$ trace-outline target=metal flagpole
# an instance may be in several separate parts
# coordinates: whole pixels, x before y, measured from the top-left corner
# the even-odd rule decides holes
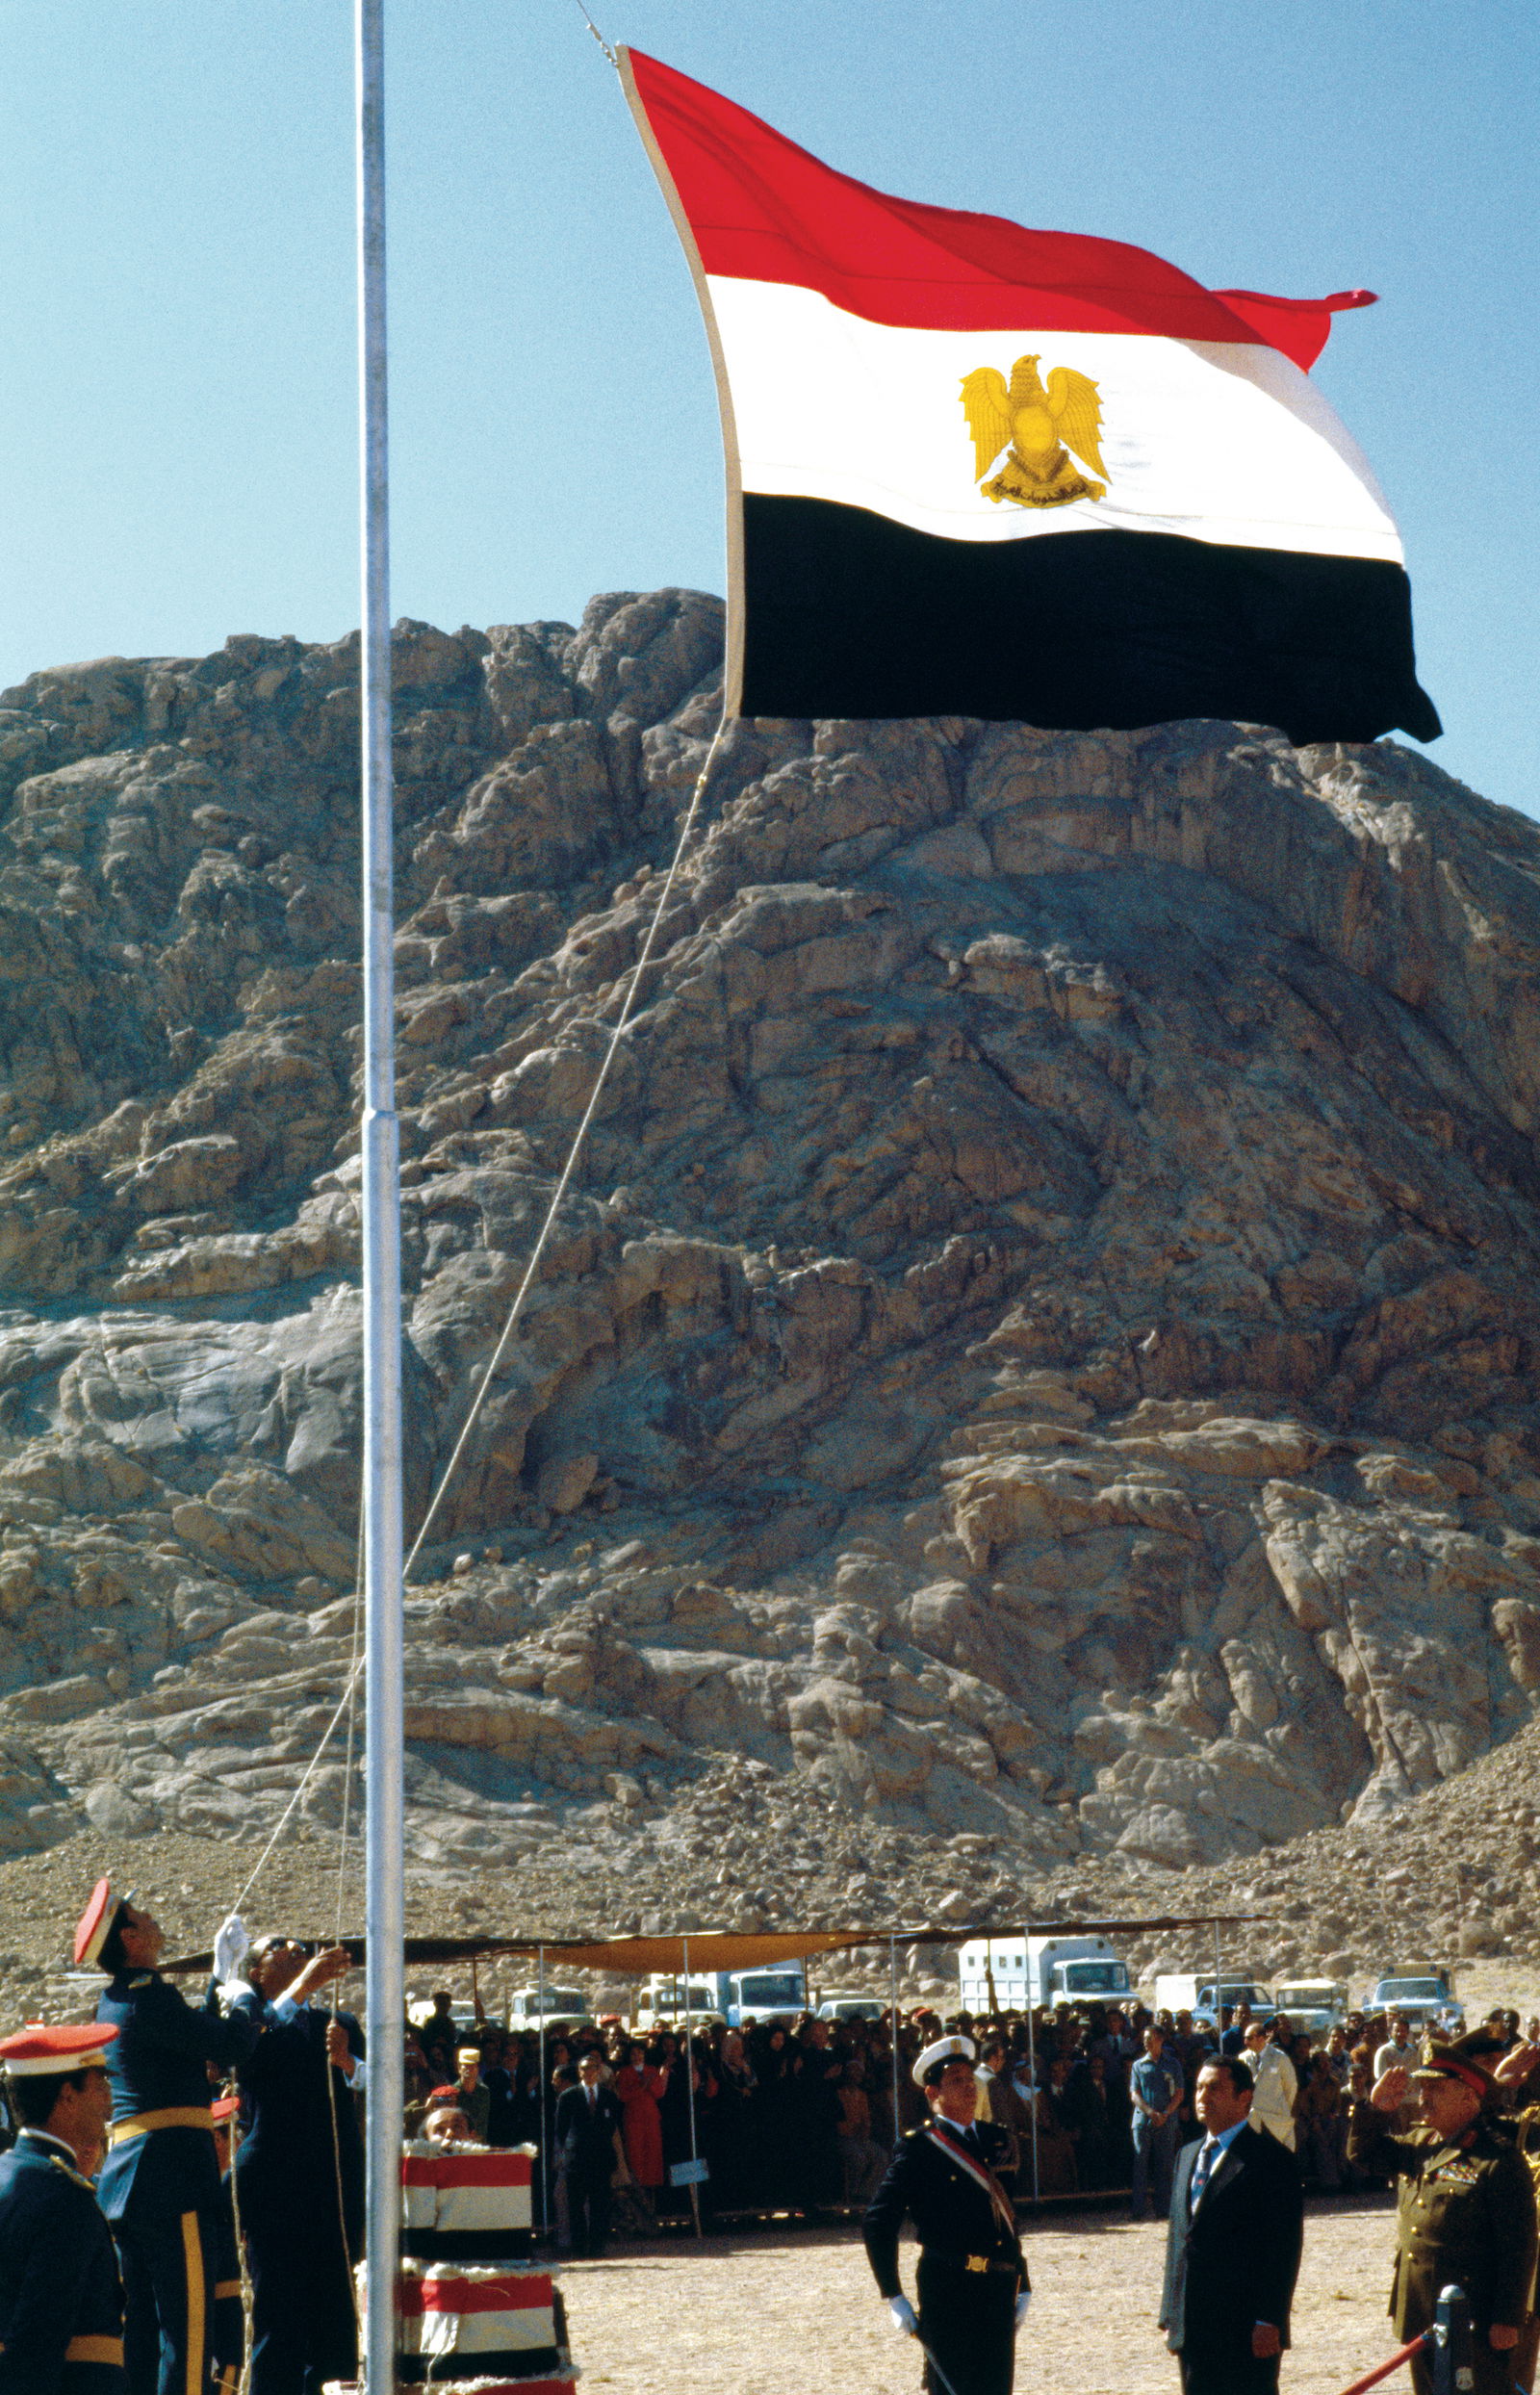
[[[394,942],[383,106],[383,0],[355,0],[362,610],[360,650],[363,848],[364,1100],[361,1128],[363,1279],[366,1789],[367,2248],[369,2263],[363,2362],[369,2395],[383,2395],[396,2384],[396,2294],[400,2203],[399,2164],[404,2093],[401,1405],[398,1159],[394,1054]]]
[[[538,1969],[538,2125],[537,2133],[541,2197],[541,2226],[543,2233],[549,2229],[547,2103],[545,1957],[544,1944],[537,1947]]]
[[[1040,2096],[1035,2041],[1035,1990],[1032,1975],[1029,1970],[1027,1984],[1027,2018],[1029,2079],[1032,2087],[1031,2138],[1032,2149],[1033,2201],[1036,2205],[1040,2200],[1039,2102]]]
[[[889,2008],[890,2012],[893,2144],[896,2150],[901,2134],[900,2114],[898,1980],[896,1954],[896,1937],[889,1937]]]
[[[699,2162],[694,2086],[695,2070],[691,2030],[691,1989],[688,1936],[681,1941],[684,1982],[684,2018],[685,2035],[683,2059],[688,2108],[691,2172]],[[698,2237],[704,2237],[698,2178],[692,2176],[690,2187],[691,2209]]]

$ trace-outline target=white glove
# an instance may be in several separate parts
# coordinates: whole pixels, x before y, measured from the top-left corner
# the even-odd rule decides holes
[[[216,1936],[214,1951],[214,1977],[220,1982],[229,1982],[238,1979],[250,1947],[250,1937],[240,1916],[232,1913],[221,1924]]]
[[[1023,2288],[1018,2294],[1014,2308],[1014,2329],[1018,2331],[1025,2322],[1031,2300],[1031,2288]]]
[[[900,2295],[888,2300],[887,2306],[893,2327],[898,2332],[912,2336],[918,2336],[918,2323],[912,2306],[906,2297]]]

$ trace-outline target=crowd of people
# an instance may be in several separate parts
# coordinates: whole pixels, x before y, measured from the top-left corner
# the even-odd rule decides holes
[[[449,2138],[465,2134],[494,2145],[536,2144],[546,2158],[549,2218],[564,2231],[560,2104],[591,2055],[617,2106],[613,2180],[621,2215],[641,2229],[690,2202],[674,2178],[675,2167],[698,2156],[708,2165],[695,2201],[716,2210],[771,2210],[811,2215],[838,2205],[864,2205],[884,2173],[896,2137],[924,2111],[902,2076],[895,2123],[890,2023],[887,2020],[831,2022],[807,2014],[731,2028],[724,2022],[656,2026],[641,2037],[618,2018],[547,2036],[485,2022],[469,2034],[456,2026],[445,1991],[426,2023],[406,2034],[407,2131]],[[918,2051],[919,2025],[901,2025],[901,2048]]]
[[[404,2034],[407,2138],[532,2150],[538,2227],[561,2249],[596,2255],[615,2231],[646,2235],[670,2214],[860,2217],[884,2301],[911,2333],[950,2316],[937,2272],[999,2279],[959,2295],[962,2345],[986,2321],[994,2357],[975,2395],[1004,2394],[1011,2345],[1030,2298],[1015,2223],[1032,2198],[1082,2194],[1168,2218],[1176,2293],[1167,2290],[1174,2352],[1186,2334],[1182,2275],[1243,2212],[1236,2153],[1250,2154],[1245,2179],[1297,2213],[1300,2188],[1399,2184],[1409,2273],[1397,2278],[1399,2312],[1416,2325],[1451,2256],[1484,2304],[1494,2355],[1529,2333],[1535,2230],[1528,2150],[1540,2146],[1540,2023],[1499,2011],[1460,2047],[1424,2050],[1405,2019],[1354,2016],[1316,2036],[1239,2009],[1216,2022],[1098,2005],[942,2020],[933,2009],[689,2022],[577,2022],[545,2036],[456,2008],[447,1989]],[[337,2002],[352,1958],[272,1932],[252,1941],[233,1917],[217,1937],[214,1983],[192,2003],[159,1969],[166,1934],[151,1914],[102,1879],[76,1929],[74,1963],[104,1980],[92,2025],[25,2030],[0,2042],[12,2149],[0,2156],[0,2395],[158,2395],[233,2387],[244,2360],[252,2395],[309,2395],[356,2360],[352,2270],[363,2245],[362,2098],[371,2067],[359,2022]],[[920,2309],[889,2284],[905,2207],[922,2233]],[[977,2213],[969,2253],[956,2253],[952,2205],[965,2188]],[[1285,2289],[1264,2314],[1270,2368],[1287,2337]],[[1487,2266],[1498,2246],[1509,2253],[1511,2286]]]
[[[774,2210],[808,2216],[868,2202],[899,2136],[925,2117],[910,2067],[928,2039],[961,2030],[979,2047],[980,2116],[1007,2132],[999,2176],[1016,2199],[1127,2193],[1134,2215],[1166,2214],[1180,2146],[1198,2133],[1194,2088],[1205,2062],[1217,2052],[1246,2058],[1255,2083],[1253,2117],[1295,2153],[1306,2186],[1333,2194],[1370,2181],[1347,2152],[1350,2107],[1391,2067],[1415,2060],[1418,2041],[1404,2016],[1353,2014],[1322,2033],[1296,2030],[1285,2016],[1258,2022],[1244,2003],[1213,2026],[1189,2015],[1092,2005],[977,2018],[918,2008],[900,2015],[895,2073],[891,2016],[827,2021],[808,2013],[731,2027],[719,2020],[656,2025],[641,2036],[618,2017],[547,2035],[484,2020],[468,2032],[442,1990],[426,2022],[406,2033],[407,2129],[500,2145],[536,2144],[546,2158],[548,2218],[566,2238],[557,2106],[590,2053],[618,2104],[612,2176],[616,2226],[644,2231],[692,2202],[671,2174],[694,2154],[708,2165],[693,2201],[710,2211]],[[1520,2016],[1506,2011],[1488,2023],[1502,2051],[1520,2044]]]

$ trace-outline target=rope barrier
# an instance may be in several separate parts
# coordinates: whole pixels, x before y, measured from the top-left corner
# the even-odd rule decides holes
[[[1342,2395],[1367,2395],[1367,2391],[1378,2384],[1415,2357],[1434,2337],[1429,2330],[1412,2339],[1381,2364],[1358,2379],[1342,2391]]]

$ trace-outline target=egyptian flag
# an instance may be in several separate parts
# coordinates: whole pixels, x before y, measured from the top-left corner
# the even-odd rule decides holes
[[[1207,288],[1139,247],[893,198],[833,169],[731,101],[639,52],[619,54],[626,90],[694,271],[717,372],[729,468],[729,713],[863,718],[950,713],[1085,730],[1206,716],[1279,726],[1295,742],[1370,739],[1396,726],[1431,740],[1442,727],[1415,674],[1408,584],[1396,527],[1366,460],[1308,375],[1337,310],[1370,303],[1367,291],[1309,302]]]

